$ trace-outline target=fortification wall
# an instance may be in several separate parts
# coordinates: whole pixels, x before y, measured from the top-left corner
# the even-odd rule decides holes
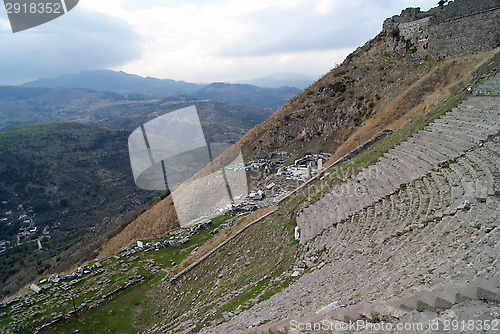
[[[410,54],[417,57],[429,56],[446,58],[460,56],[492,49],[500,46],[500,4],[495,0],[457,0],[440,9],[436,9],[428,13],[421,12],[419,8],[407,8],[400,15],[387,19],[384,23],[383,31],[391,39],[395,40],[394,51],[399,54]]]
[[[455,18],[457,17],[466,16],[470,14],[484,11],[499,6],[498,0],[456,0],[451,2],[444,7],[442,11],[436,13],[434,17],[437,22],[439,22]]]
[[[499,24],[500,20],[500,8],[492,11],[487,11],[477,14],[462,17],[457,19],[453,19],[432,25],[429,28],[428,48],[426,51],[423,46],[419,49],[421,54],[428,54],[435,57],[460,56],[492,49],[500,45],[499,32],[500,28]]]

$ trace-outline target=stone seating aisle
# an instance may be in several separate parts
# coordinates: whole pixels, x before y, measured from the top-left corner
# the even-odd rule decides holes
[[[314,204],[300,212],[297,218],[297,223],[301,231],[300,243],[304,244],[313,239],[328,227],[336,225],[349,218],[352,214],[395,192],[403,185],[422,177],[436,167],[454,159],[464,154],[468,150],[500,132],[500,97],[471,97],[456,108],[384,155],[378,163],[365,169],[357,175],[348,179]],[[496,173],[485,176],[490,182],[490,189],[484,190],[482,194],[478,194],[480,198],[484,198],[486,192],[498,191],[490,181]],[[480,187],[486,180],[478,179],[476,187]],[[468,191],[472,185],[466,182],[462,186]],[[484,162],[490,166],[496,162]],[[457,170],[463,168],[456,165]]]
[[[499,202],[495,194],[489,194],[484,202],[475,195],[484,190],[473,185],[468,192],[462,184],[469,184],[472,178],[485,179],[488,188],[493,188],[486,176],[499,170],[482,162],[494,160],[500,161],[497,151],[500,146],[500,137],[496,136],[483,146],[475,148],[444,167],[439,167],[421,179],[415,180],[391,195],[352,215],[340,225],[332,226],[308,245],[313,249],[323,249],[327,244],[329,258],[336,269],[328,275],[340,278],[350,274],[352,262],[364,262],[364,270],[357,272],[356,278],[357,294],[367,296],[365,301],[323,314],[311,314],[296,320],[302,323],[326,321],[355,321],[359,319],[376,322],[393,314],[405,315],[414,310],[435,312],[439,309],[450,308],[466,298],[479,300],[498,301],[500,274],[486,280],[478,274],[478,268],[499,268],[498,257],[500,253],[500,221]],[[404,287],[412,286],[416,278],[424,280],[432,267],[433,276],[446,276],[456,271],[457,262],[467,264],[470,258],[474,259],[475,267],[460,265],[462,280],[456,279],[454,284],[440,284],[417,292]],[[248,333],[288,333],[291,318]],[[375,287],[371,284],[364,284],[373,271],[382,276],[384,286]],[[395,297],[384,300],[382,290],[395,287]],[[481,163],[471,164],[479,155]],[[466,278],[471,279],[471,283],[465,284]],[[392,267],[387,271],[386,263]]]
[[[481,95],[500,95],[500,76],[496,76],[491,78],[486,82],[476,89],[476,94]]]

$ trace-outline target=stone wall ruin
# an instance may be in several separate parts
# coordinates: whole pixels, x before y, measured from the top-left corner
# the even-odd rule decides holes
[[[400,55],[404,54],[419,57],[447,58],[461,56],[493,49],[500,45],[500,4],[495,0],[456,0],[441,8],[437,7],[422,13],[419,8],[410,8],[403,10],[401,14],[385,20],[383,27],[383,33],[394,41],[394,52]]]

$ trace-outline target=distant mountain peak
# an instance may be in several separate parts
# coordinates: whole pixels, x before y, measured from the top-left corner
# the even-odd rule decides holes
[[[293,87],[302,90],[304,89],[314,82],[319,79],[320,75],[309,75],[286,72],[281,72],[270,75],[246,80],[238,81],[235,83],[242,84],[249,84],[262,87],[274,88],[289,87]]]

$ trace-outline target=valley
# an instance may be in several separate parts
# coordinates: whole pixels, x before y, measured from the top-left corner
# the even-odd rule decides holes
[[[133,180],[127,143],[132,129],[164,113],[193,104],[198,108],[200,120],[206,137],[211,142],[234,143],[251,128],[268,117],[270,110],[256,107],[234,106],[222,102],[193,100],[185,98],[166,98],[146,101],[138,100],[131,101],[117,94],[68,89],[9,88],[3,87],[0,91],[4,129],[0,133],[0,190],[1,198],[0,231],[1,248],[0,263],[0,291],[3,296],[13,293],[45,271],[66,270],[76,263],[81,263],[94,257],[101,244],[114,236],[156,200],[162,193],[143,191],[137,188]],[[168,218],[164,229],[170,229],[178,224],[175,218]],[[15,123],[40,123],[11,127]]]

